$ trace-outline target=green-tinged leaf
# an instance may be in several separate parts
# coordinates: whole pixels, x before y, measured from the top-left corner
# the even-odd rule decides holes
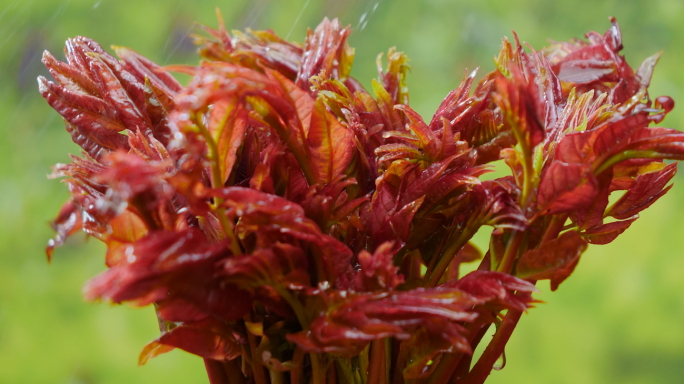
[[[402,130],[404,127],[403,121],[400,115],[394,108],[394,102],[391,96],[387,91],[380,83],[373,79],[371,84],[374,93],[377,99],[377,104],[383,116],[386,120],[387,127],[383,128],[388,131],[395,130]]]
[[[264,335],[263,330],[263,323],[255,323],[247,321],[245,321],[245,326],[249,332],[256,336],[262,336]]]
[[[144,347],[139,357],[139,364],[142,365],[152,358],[177,348],[204,358],[221,361],[234,359],[242,353],[242,348],[237,340],[240,336],[228,326],[219,321],[211,320],[207,320],[196,323],[179,325],[162,334],[161,336]]]
[[[395,104],[409,104],[409,98],[408,87],[406,83],[406,78],[407,72],[412,68],[407,63],[408,59],[407,55],[402,52],[397,52],[395,47],[391,47],[387,54],[387,71],[383,73],[382,62],[382,52],[377,56],[376,63],[379,76],[383,86],[392,97]]]
[[[338,121],[327,109],[323,100],[319,98],[316,102],[314,111],[311,116],[311,124],[307,138],[307,144],[310,148],[312,165],[319,178],[319,182],[326,184],[329,183],[341,175],[346,171],[351,161],[354,145],[352,132]]]
[[[295,107],[305,135],[308,135],[310,127],[311,116],[315,107],[315,100],[311,97],[309,93],[298,87],[291,81],[279,72],[270,70],[266,72],[273,77],[281,86],[286,96]]]
[[[176,348],[170,345],[166,345],[162,344],[157,341],[152,341],[146,345],[140,353],[138,362],[139,366],[145,365],[149,360],[162,354],[167,353],[172,351]]]
[[[223,128],[219,129],[220,135],[217,140],[218,162],[223,182],[225,183],[231,175],[236,159],[237,153],[243,142],[247,126],[248,113],[242,104],[238,104],[228,113]]]
[[[111,232],[104,241],[107,245],[106,266],[111,267],[127,261],[126,251],[133,248],[132,243],[146,236],[149,232],[143,221],[136,215],[128,210],[115,218],[110,222]]]

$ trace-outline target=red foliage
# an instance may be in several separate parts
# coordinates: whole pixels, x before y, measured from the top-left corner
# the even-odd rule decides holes
[[[42,59],[57,83],[39,77],[39,92],[62,117],[74,141],[84,149],[84,156],[56,166],[54,177],[64,177],[72,195],[52,224],[58,235],[48,244],[48,256],[79,228],[107,244],[107,271],[89,281],[84,290],[87,299],[155,306],[162,335],[143,349],[140,362],[177,347],[210,360],[243,362],[224,364],[226,376],[265,384],[265,365],[276,382],[288,370],[294,384],[310,374],[316,384],[337,378],[350,383],[429,378],[430,383],[447,383],[456,369],[466,382],[483,382],[520,316],[531,304],[535,281],[549,279],[553,290],[570,275],[588,244],[608,244],[627,229],[640,213],[668,191],[677,166],[663,160],[684,158],[684,133],[656,126],[675,105],[670,97],[649,98],[648,85],[659,54],[647,59],[635,72],[620,55],[621,35],[616,20],[605,34],[587,33],[587,40],[556,43],[538,52],[504,40],[495,71],[484,76],[471,93],[476,70],[445,98],[428,124],[408,105],[407,56],[390,48],[385,71],[378,56],[379,81],[372,80],[372,94],[350,75],[354,51],[346,44],[350,29],[325,18],[302,45],[285,41],[270,30],[228,33],[222,23],[217,30],[204,27],[209,36],[196,38],[204,61],[198,67],[170,67],[194,75],[184,88],[167,71],[129,48],[115,47],[118,60],[85,36],[67,40],[65,64],[46,52]],[[490,325],[503,323],[476,369],[469,372],[470,355]],[[469,241],[482,225],[495,227],[484,259]],[[511,176],[480,182],[491,162],[502,158],[511,169]],[[478,271],[459,277],[459,264],[483,258]],[[609,207],[610,193],[625,189],[626,193]]]

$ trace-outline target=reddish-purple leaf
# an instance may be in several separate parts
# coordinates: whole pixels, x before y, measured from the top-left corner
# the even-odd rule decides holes
[[[90,300],[101,299],[119,303],[126,301],[141,306],[176,297],[185,299],[204,312],[229,321],[241,318],[249,308],[251,300],[250,295],[232,285],[221,284],[216,278],[207,276],[217,261],[230,255],[225,243],[211,244],[199,229],[189,229],[181,232],[153,231],[143,238],[137,241],[126,252],[126,259],[102,274],[90,280],[84,288],[86,298]]]
[[[588,166],[574,163],[566,163],[559,161],[554,161],[546,170],[542,177],[538,188],[537,199],[539,210],[545,214],[553,214],[571,212],[589,206],[595,198],[598,192],[598,183],[591,170]]]
[[[80,210],[76,204],[71,199],[62,206],[58,215],[50,224],[50,225],[55,232],[55,236],[49,240],[46,249],[46,254],[49,262],[51,259],[55,248],[62,246],[65,242],[67,238],[82,229],[82,220]]]
[[[329,308],[325,313],[313,320],[309,327],[300,333],[286,335],[288,340],[297,344],[305,350],[340,354],[344,356],[353,356],[366,346],[370,341],[387,337],[407,339],[414,330],[422,326],[429,332],[450,341],[463,340],[453,335],[463,332],[460,325],[453,323],[463,321],[472,322],[478,318],[477,305],[490,305],[492,309],[514,308],[524,310],[531,301],[529,294],[535,289],[532,285],[514,277],[494,272],[474,272],[465,277],[452,287],[440,287],[428,289],[416,289],[404,292],[393,291],[378,293],[325,292],[325,299]],[[461,343],[455,347],[465,352],[470,352],[469,344]],[[512,294],[516,290],[525,297]]]
[[[528,222],[517,202],[520,192],[511,176],[483,182],[479,185],[474,185],[472,193],[473,200],[476,204],[475,209],[478,215],[477,222],[481,225],[488,225],[500,228],[509,228],[519,230],[524,230],[527,226]]]
[[[676,172],[677,164],[673,163],[654,171],[638,175],[635,182],[627,191],[609,210],[608,215],[612,216],[620,220],[627,219],[650,206],[668,191],[672,187],[666,185],[674,176]]]
[[[413,333],[409,339],[403,341],[400,345],[400,354],[406,363],[405,367],[399,367],[402,371],[404,380],[427,378],[431,376],[438,364],[434,361],[440,361],[437,357],[441,353],[470,352],[470,346],[467,338],[463,335],[467,333],[464,328],[455,326],[455,324],[443,321],[430,321],[430,328],[439,329],[439,332],[430,332],[426,328],[422,328]]]
[[[101,99],[82,93],[71,91],[44,78],[38,77],[39,90],[50,106],[63,116],[67,124],[67,130],[71,133],[73,140],[89,153],[94,158],[99,158],[109,151],[114,151],[118,149],[128,149],[127,137],[118,133],[126,129],[124,125],[116,119],[116,111]]]
[[[599,175],[598,180],[597,194],[591,204],[583,207],[576,211],[577,215],[577,224],[580,229],[585,229],[597,226],[603,223],[604,214],[609,202],[610,189],[613,178],[613,172],[609,170]]]
[[[296,84],[303,89],[308,89],[311,85],[309,78],[323,72],[324,77],[332,77],[336,79],[344,79],[348,77],[351,69],[351,64],[353,60],[353,51],[348,45],[346,40],[350,32],[348,27],[342,28],[337,19],[329,20],[326,17],[316,28],[313,32],[309,29],[307,33],[307,37],[301,64],[298,72]]]
[[[601,245],[610,243],[627,229],[638,217],[638,215],[626,220],[609,223],[590,228],[581,233],[583,238],[588,242],[592,244],[599,244]]]
[[[586,250],[587,246],[586,242],[577,231],[569,231],[564,233],[559,238],[541,244],[539,248],[527,251],[519,259],[516,269],[516,276],[523,279],[530,280],[536,280],[551,279],[551,290],[555,291],[558,287],[574,270],[579,260],[582,253]]]
[[[403,275],[398,273],[398,268],[393,265],[393,258],[397,250],[392,242],[385,242],[376,248],[375,252],[372,255],[369,251],[362,250],[357,257],[360,268],[356,274],[354,284],[354,289],[358,291],[367,292],[382,290],[392,290],[404,281]]]
[[[142,82],[146,77],[156,87],[161,89],[166,93],[172,96],[182,88],[180,84],[171,74],[149,59],[127,47],[114,46],[116,53],[125,63],[127,68]]]
[[[175,348],[181,349],[204,358],[221,361],[233,359],[241,355],[242,348],[236,339],[237,333],[221,322],[213,320],[207,320],[202,322],[181,324],[164,333],[158,338],[144,347],[139,356],[139,364],[143,365],[150,359]]]
[[[97,97],[101,97],[99,91],[96,85],[86,72],[77,67],[61,62],[54,58],[48,51],[44,51],[43,54],[42,61],[53,77],[64,87],[72,91],[80,91]]]
[[[263,285],[278,286],[283,286],[289,289],[300,289],[310,286],[311,280],[307,273],[308,265],[305,255],[302,249],[289,244],[277,243],[269,249],[259,249],[249,255],[236,256],[225,259],[221,264],[223,269],[220,274],[226,276],[227,280],[244,288],[255,288]]]
[[[97,56],[89,56],[90,69],[95,79],[104,100],[116,110],[119,118],[125,127],[130,130],[135,131],[140,130],[147,135],[152,134],[151,124],[145,115],[144,117],[134,101],[128,93],[128,89],[125,88],[110,67],[105,64],[101,57]],[[136,83],[140,88],[136,100],[144,102],[144,83]],[[130,79],[132,83],[135,79]]]
[[[267,248],[279,242],[302,244],[296,241],[302,241],[313,247],[314,259],[311,263],[318,266],[323,276],[319,276],[320,281],[328,280],[336,283],[348,269],[353,254],[347,246],[339,241],[323,233],[313,220],[306,218],[302,207],[286,199],[254,190],[240,187],[232,187],[208,191],[208,196],[217,196],[225,199],[224,205],[231,209],[229,214],[237,216],[241,219],[235,229],[238,236],[242,239],[252,239],[246,245],[249,250],[256,248]]]

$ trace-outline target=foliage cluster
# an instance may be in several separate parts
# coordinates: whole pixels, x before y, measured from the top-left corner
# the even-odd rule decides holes
[[[535,281],[549,279],[553,290],[571,274],[588,244],[607,244],[625,231],[640,213],[668,191],[677,166],[663,160],[684,158],[684,133],[656,126],[675,105],[667,95],[651,99],[647,90],[660,53],[646,59],[635,72],[623,59],[620,29],[615,19],[606,33],[587,32],[586,39],[557,43],[538,51],[504,39],[494,70],[473,86],[476,70],[446,97],[428,123],[409,106],[407,56],[390,48],[384,65],[378,55],[379,79],[372,82],[372,94],[350,75],[354,53],[346,41],[351,29],[326,19],[308,34],[304,45],[288,42],[269,30],[227,33],[219,14],[219,30],[204,27],[208,36],[196,36],[203,60],[197,67],[174,66],[163,68],[127,47],[114,47],[118,60],[96,42],[81,36],[66,41],[66,64],[46,52],[42,60],[57,82],[39,77],[39,92],[62,117],[73,140],[85,150],[83,156],[55,167],[54,177],[63,177],[72,195],[52,225],[58,235],[48,243],[47,254],[80,229],[107,244],[107,271],[88,282],[84,289],[87,299],[155,306],[162,335],[142,349],[140,363],[177,347],[204,358],[211,383],[343,382],[351,384],[421,382],[482,383],[503,354],[504,348],[522,313],[532,305]],[[495,227],[484,257],[469,241],[482,226]],[[485,182],[479,179],[500,158],[510,167],[510,175]],[[472,352],[493,323],[496,334],[472,369]],[[184,88],[167,71],[190,73],[192,81]],[[461,276],[460,265],[482,259],[477,271]]]

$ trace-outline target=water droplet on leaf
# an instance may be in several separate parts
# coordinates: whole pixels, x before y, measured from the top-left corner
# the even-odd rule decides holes
[[[493,366],[493,369],[497,371],[498,371],[502,370],[505,366],[506,365],[506,361],[505,350],[499,357]]]

